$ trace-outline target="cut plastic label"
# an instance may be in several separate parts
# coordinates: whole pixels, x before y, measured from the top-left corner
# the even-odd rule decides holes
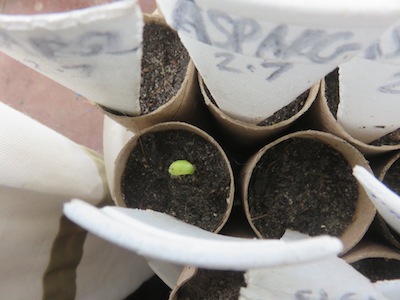
[[[379,300],[386,299],[369,280],[358,272],[343,260],[336,257],[332,256],[319,260],[297,265],[280,266],[262,269],[253,269],[248,271],[245,275],[247,286],[241,288],[239,300],[268,299],[295,300],[318,299],[324,300],[333,299],[348,300],[352,299]],[[290,241],[300,238],[307,238],[308,236],[290,231],[290,235],[285,234],[281,240]]]
[[[257,124],[291,102],[339,64],[348,59],[369,45],[387,27],[400,15],[393,1],[386,1],[374,7],[372,2],[362,8],[364,14],[360,14],[355,5],[348,2],[342,1],[326,7],[319,5],[318,1],[302,1],[300,5],[285,1],[236,1],[180,0],[166,1],[160,0],[159,5],[169,24],[177,30],[183,42],[216,102],[221,110],[233,117],[250,123]],[[365,19],[368,15],[374,19],[374,23],[368,24]]]
[[[341,65],[339,70],[340,94],[340,102],[337,117],[338,121],[349,134],[362,142],[369,143],[383,136],[400,128],[400,117],[399,119],[400,108],[400,23],[386,31],[381,37],[379,41],[368,48],[363,57],[358,57],[348,62]],[[396,139],[400,143],[400,136]]]
[[[140,89],[140,74],[142,50],[141,46],[143,25],[142,14],[136,1],[119,1],[112,3],[69,12],[37,15],[0,15],[0,50],[20,62],[89,99],[94,102],[113,110],[130,115],[140,115],[139,93]]]

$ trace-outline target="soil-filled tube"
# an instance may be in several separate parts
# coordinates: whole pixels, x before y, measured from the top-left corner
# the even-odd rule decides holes
[[[321,82],[320,92],[319,92],[316,100],[310,109],[311,119],[315,126],[319,129],[333,134],[346,140],[366,155],[370,156],[379,154],[400,149],[400,145],[398,142],[398,132],[396,131],[386,137],[386,140],[382,139],[379,139],[368,144],[357,139],[350,135],[337,120],[336,116],[338,107],[340,100],[339,92],[340,86],[339,76],[340,68],[335,70],[325,77]]]
[[[232,209],[234,193],[234,184],[233,173],[228,159],[223,150],[213,138],[205,132],[192,125],[181,122],[165,122],[145,129],[140,134],[133,137],[122,150],[117,158],[114,175],[114,197],[117,205],[131,208],[150,209],[166,213],[186,222],[192,224],[209,231],[218,232],[226,222]]]
[[[400,196],[400,152],[395,152],[382,158],[378,164],[376,168],[376,172],[378,179],[394,192]],[[385,241],[390,243],[390,244],[400,250],[400,235],[393,229],[389,225],[382,216],[378,212],[373,228],[378,232],[379,236],[383,237]]]
[[[242,170],[241,183],[243,203],[246,215],[253,229],[260,238],[280,238],[287,229],[301,232],[312,236],[326,234],[339,237],[344,245],[342,254],[346,252],[359,242],[369,227],[375,215],[375,209],[362,188],[352,175],[352,167],[359,164],[372,172],[367,161],[359,151],[344,140],[327,133],[310,130],[288,134],[265,146],[252,156]]]
[[[185,267],[182,272],[176,287],[172,291],[168,300],[199,299],[209,300],[216,299],[238,299],[240,288],[245,285],[244,271],[227,271],[213,270],[199,269],[191,267]]]
[[[400,253],[396,250],[386,245],[380,244],[371,240],[367,240],[360,243],[342,258],[353,267],[373,282],[388,280],[396,280],[400,279]]]
[[[265,143],[265,141],[276,136],[292,125],[309,109],[316,98],[320,85],[319,81],[309,89],[300,95],[289,104],[276,112],[258,124],[247,123],[229,116],[220,109],[214,100],[206,86],[200,74],[198,74],[200,89],[206,105],[224,134],[224,137],[231,141],[237,140],[244,141],[250,147],[255,147],[260,143]]]
[[[141,113],[137,116],[131,116],[101,107],[104,112],[107,116],[128,128],[134,131],[139,131],[142,129],[161,122],[170,121],[190,121],[196,118],[196,113],[200,104],[200,94],[197,81],[197,72],[184,46],[182,45],[176,32],[167,25],[161,15],[156,12],[150,15],[144,14],[143,43],[141,67],[141,82],[139,99]]]
[[[240,288],[245,285],[244,271],[211,270],[193,267],[191,266],[185,266],[182,271],[177,281],[175,286],[172,290],[169,298],[170,300],[187,299],[238,299]],[[250,227],[242,209],[238,206],[234,206],[229,219],[220,233],[224,235],[251,238],[256,238],[254,231]]]

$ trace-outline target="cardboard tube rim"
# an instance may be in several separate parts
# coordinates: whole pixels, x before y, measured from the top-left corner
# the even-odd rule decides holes
[[[320,122],[323,128],[329,132],[342,138],[346,140],[358,149],[363,153],[367,155],[374,155],[400,149],[400,144],[396,145],[384,145],[378,146],[367,144],[356,139],[349,134],[345,130],[337,120],[332,114],[328,106],[326,97],[325,96],[325,79],[322,79],[320,87],[320,91],[317,97],[316,101],[317,105],[315,107],[316,109],[315,113],[319,115],[316,119]]]
[[[180,275],[177,281],[176,285],[172,290],[171,292],[168,300],[178,300],[178,293],[181,287],[184,285],[193,278],[197,274],[198,268],[197,268],[190,266],[185,266]]]
[[[386,174],[391,167],[396,161],[400,159],[400,151],[395,153],[389,158],[389,159],[382,167],[379,171],[378,175],[378,179],[382,181],[383,181],[384,178]]]
[[[184,122],[174,121],[156,124],[145,129],[130,139],[117,156],[114,167],[113,190],[112,192],[115,197],[115,203],[117,206],[126,207],[123,194],[121,188],[121,182],[126,163],[132,150],[136,147],[141,136],[151,132],[160,132],[170,130],[185,130],[198,135],[213,145],[217,149],[224,160],[230,177],[230,186],[229,195],[226,201],[226,205],[227,205],[225,213],[222,217],[220,224],[213,232],[219,232],[226,223],[233,208],[235,186],[234,183],[234,174],[229,160],[223,149],[213,137],[204,131],[193,125]]]
[[[325,132],[310,130],[300,131],[288,134],[266,145],[248,160],[243,170],[241,187],[243,206],[250,225],[259,238],[264,238],[254,225],[251,219],[250,211],[248,203],[248,191],[250,180],[252,175],[252,171],[263,155],[270,149],[276,145],[286,140],[297,137],[300,138],[313,138],[332,147],[344,157],[350,166],[354,167],[356,164],[362,166],[372,173],[372,170],[364,156],[353,146],[343,139]],[[376,214],[376,210],[361,185],[357,181],[358,193],[358,197],[355,211],[352,223],[348,226],[340,237],[344,246],[341,255],[347,252],[352,248],[362,239],[372,222]]]
[[[353,249],[348,253],[342,257],[345,261],[351,264],[358,261],[369,258],[383,258],[400,260],[400,253],[394,249],[382,244],[377,243],[372,241],[365,241],[360,243]]]
[[[384,237],[390,244],[398,249],[400,249],[400,240],[396,236],[392,230],[383,218],[378,212],[377,214],[377,218],[376,223],[377,221],[378,230],[382,233]],[[398,160],[400,160],[400,151],[398,151],[391,155],[389,159],[379,167],[378,166],[377,176],[379,180],[383,182],[384,178],[386,174],[394,163]]]
[[[205,89],[205,85],[201,75],[198,72],[198,79],[202,95],[203,95],[205,103],[208,108],[217,119],[221,122],[226,122],[233,128],[239,127],[245,130],[265,134],[270,132],[274,132],[280,129],[284,129],[285,128],[296,120],[301,116],[309,109],[316,98],[318,92],[320,87],[320,82],[318,82],[311,87],[308,94],[307,98],[302,108],[295,114],[288,119],[282,121],[268,126],[260,126],[246,123],[240,120],[235,119],[221,111],[216,104],[212,102],[210,98],[209,98]]]
[[[190,97],[196,97],[191,95],[196,83],[197,85],[196,76],[197,71],[191,58],[189,56],[189,60],[186,69],[185,75],[180,87],[176,93],[165,103],[153,111],[143,115],[134,116],[126,115],[116,112],[98,104],[92,102],[92,104],[100,109],[107,116],[115,121],[136,132],[148,126],[174,118],[183,105],[183,102]],[[147,14],[143,13],[143,17],[145,24],[158,24],[167,28],[175,32],[166,22],[162,15],[155,11],[153,14]]]

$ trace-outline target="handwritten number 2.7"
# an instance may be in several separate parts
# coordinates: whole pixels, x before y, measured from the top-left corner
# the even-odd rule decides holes
[[[231,66],[235,59],[235,55],[233,53],[225,52],[218,52],[213,55],[217,58],[222,58],[224,59],[217,64],[217,68],[222,71],[239,74],[243,73],[241,69]],[[265,69],[271,69],[274,71],[265,79],[268,81],[273,81],[278,78],[287,71],[292,68],[292,64],[288,63],[270,62],[264,62],[260,65]],[[247,70],[253,70],[254,66],[248,64]]]
[[[226,71],[239,74],[243,72],[242,71],[236,68],[230,67],[229,64],[233,61],[235,57],[232,53],[224,52],[218,52],[220,53],[215,53],[215,57],[218,58],[222,57],[225,59],[218,64],[217,65],[218,69],[222,71]]]

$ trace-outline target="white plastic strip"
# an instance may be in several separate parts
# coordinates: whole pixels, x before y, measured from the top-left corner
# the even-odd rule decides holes
[[[343,246],[338,238],[325,236],[312,238],[299,241],[287,242],[276,240],[266,240],[244,239],[218,235],[180,221],[168,215],[148,210],[141,210],[116,207],[109,207],[98,209],[84,202],[78,200],[74,200],[64,205],[64,212],[67,217],[89,231],[111,242],[136,252],[146,257],[170,262],[183,265],[190,265],[209,269],[230,270],[245,270],[256,267],[263,267],[299,263],[319,259],[326,256],[339,254]]]
[[[364,6],[352,1],[337,1],[323,4],[314,0],[306,1],[254,0],[250,1],[244,0],[237,1],[223,0],[216,1],[204,0],[159,0],[158,3],[168,23],[177,30],[183,42],[220,109],[234,118],[256,124],[291,102],[339,64],[349,59],[370,44],[400,16],[400,7],[392,0],[374,3],[370,1]]]
[[[270,299],[290,300],[315,299],[358,299],[381,300],[386,299],[369,280],[358,272],[343,260],[337,257],[332,256],[319,260],[297,265],[281,266],[249,270],[245,275],[247,286],[241,288],[239,300]],[[291,241],[293,236],[298,239],[299,233],[291,233],[292,237],[284,236],[281,240]]]
[[[142,14],[136,1],[126,0],[67,12],[36,15],[0,15],[0,50],[15,59],[42,74],[86,97],[91,101],[125,114],[134,115],[140,114],[139,94],[140,90],[140,74],[142,50],[141,46],[143,25]]]
[[[4,104],[0,102],[0,190],[2,186],[14,189],[18,189],[45,194],[58,195],[65,198],[80,197],[89,201],[100,201],[107,193],[105,185],[95,162],[82,147],[51,129]]]
[[[394,229],[398,233],[400,233],[400,198],[397,194],[392,191],[376,178],[365,169],[360,166],[355,166],[353,170],[354,175],[363,187],[367,193],[370,199],[376,207],[380,214],[392,229]]]

